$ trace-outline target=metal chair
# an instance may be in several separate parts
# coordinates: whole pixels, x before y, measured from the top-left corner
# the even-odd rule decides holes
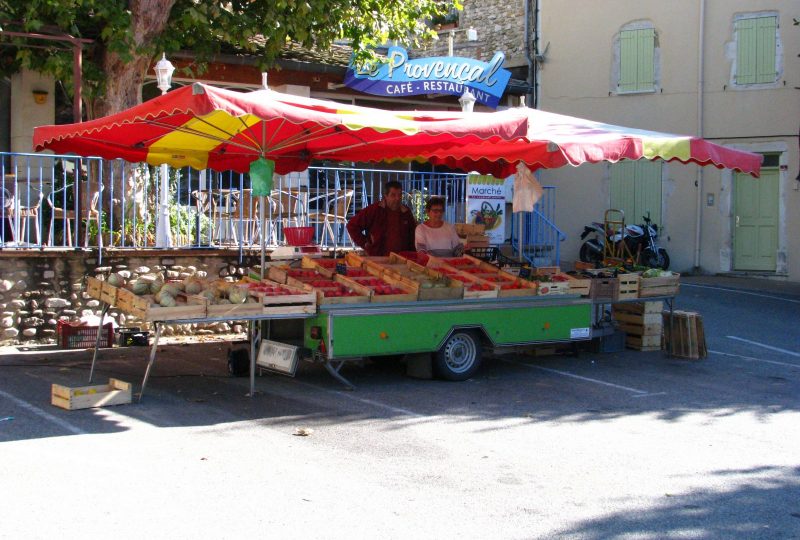
[[[322,196],[319,198],[327,198],[327,212],[322,212],[312,213],[308,215],[308,224],[319,224],[323,225],[322,235],[320,239],[321,243],[327,246],[325,239],[329,234],[335,248],[339,243],[339,233],[340,229],[344,229],[346,238],[352,243],[347,234],[345,226],[349,217],[348,214],[355,192],[352,188],[345,190],[335,190],[332,197]],[[334,232],[334,224],[336,227],[336,232]]]
[[[76,210],[74,206],[70,208],[67,193],[74,186],[70,184],[48,194],[46,199],[51,211],[51,216],[47,241],[47,245],[55,245],[54,229],[56,220],[62,220],[64,233],[63,237],[64,245],[73,246],[72,222],[80,215],[80,221],[76,223],[76,229],[80,228],[80,223],[86,221],[84,232],[84,246],[88,246],[89,240],[89,222],[94,221],[97,227],[98,235],[98,244],[102,246],[100,215],[98,208],[102,187],[93,191],[86,189],[81,190],[79,194],[80,202]]]
[[[260,201],[258,197],[253,197],[251,189],[244,189],[237,193],[238,197],[236,205],[231,215],[234,231],[234,238],[238,238],[242,244],[252,245],[260,241],[261,235],[261,224],[258,218],[258,213]],[[237,233],[241,233],[240,237]]]
[[[34,204],[25,206],[18,198],[14,200],[15,204],[12,207],[14,225],[12,227],[12,232],[15,243],[20,244],[29,234],[27,228],[28,220],[32,218],[36,237],[36,245],[41,245],[41,233],[39,219],[39,210],[45,193],[39,191],[35,199]],[[30,200],[30,191],[27,198]]]

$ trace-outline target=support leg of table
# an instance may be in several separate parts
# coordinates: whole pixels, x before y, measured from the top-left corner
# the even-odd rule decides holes
[[[665,340],[665,350],[668,357],[672,357],[673,355],[672,347],[671,343],[674,335],[674,298],[670,298],[665,300],[668,306],[669,312],[669,340]]]
[[[251,320],[252,321],[248,321],[248,338],[250,345],[250,390],[249,395],[252,399],[254,395],[255,389],[255,377],[256,355],[257,348],[256,347],[256,341],[255,322]]]
[[[148,364],[145,373],[138,402],[141,402],[143,398],[144,392],[149,376],[151,370],[154,364],[156,356],[158,342],[160,337],[160,334],[162,329],[162,325],[155,321],[154,325],[156,330]]]
[[[107,303],[103,303],[103,308],[100,317],[100,321],[97,333],[96,341],[90,370],[89,379],[89,383],[93,382],[93,376],[97,359],[100,340],[103,334],[104,324],[105,317],[111,305]]]

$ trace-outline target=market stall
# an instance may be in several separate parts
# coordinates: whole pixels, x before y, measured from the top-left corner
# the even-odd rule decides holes
[[[268,195],[274,174],[306,169],[313,159],[360,161],[423,160],[464,170],[506,176],[522,163],[531,170],[621,159],[664,159],[730,168],[757,176],[761,159],[758,155],[731,149],[697,138],[620,127],[523,108],[487,113],[383,111],[281,94],[267,89],[244,94],[194,83],[116,115],[80,124],[35,128],[34,148],[182,167],[229,169],[250,173],[253,195]],[[323,268],[305,268],[313,273],[306,279],[291,266],[266,274],[262,246],[261,274],[255,282],[226,285],[238,289],[236,301],[221,302],[220,286],[212,297],[196,298],[190,293],[148,298],[138,303],[121,288],[114,292],[102,281],[97,292],[103,303],[134,311],[158,325],[172,322],[222,320],[260,321],[283,317],[305,318],[304,346],[336,376],[346,357],[407,352],[435,352],[440,375],[454,379],[468,378],[480,364],[480,340],[499,345],[573,341],[591,339],[593,303],[633,300],[644,290],[670,302],[675,294],[624,275],[597,282],[574,276],[514,275],[469,258],[420,261],[400,260],[401,255],[385,260],[347,259],[326,276]],[[276,304],[256,292],[275,287],[309,299],[298,312],[295,303]],[[156,358],[154,344],[143,386]],[[254,345],[251,354],[251,389],[256,358]]]

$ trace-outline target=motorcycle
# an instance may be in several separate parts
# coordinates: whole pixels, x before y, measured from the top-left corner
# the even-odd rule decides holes
[[[585,226],[580,239],[585,240],[580,249],[579,256],[581,261],[597,264],[602,263],[604,256],[604,247],[606,242],[612,242],[615,246],[622,240],[632,255],[637,256],[639,264],[653,268],[668,269],[670,262],[669,256],[666,250],[658,245],[656,241],[658,234],[658,226],[652,223],[649,214],[643,217],[644,223],[639,225],[626,225],[623,234],[619,233],[613,234],[605,229],[605,224],[601,222],[592,222],[591,225]],[[586,240],[589,235],[595,236]]]

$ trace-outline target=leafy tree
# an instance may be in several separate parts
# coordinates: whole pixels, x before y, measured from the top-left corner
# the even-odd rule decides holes
[[[181,50],[192,51],[197,59],[191,68],[199,75],[215,53],[238,52],[254,55],[263,70],[273,64],[288,40],[323,49],[337,39],[350,39],[357,61],[372,60],[374,46],[393,39],[414,47],[433,34],[424,22],[446,13],[454,6],[460,8],[460,0],[73,0],[0,0],[0,26],[7,31],[62,33],[95,40],[84,48],[83,81],[82,92],[90,118],[114,113],[139,103],[141,84],[155,57],[164,51],[168,54]],[[7,75],[24,67],[49,74],[64,82],[66,90],[72,88],[72,53],[62,44],[15,38],[12,46],[0,47],[0,74]]]

